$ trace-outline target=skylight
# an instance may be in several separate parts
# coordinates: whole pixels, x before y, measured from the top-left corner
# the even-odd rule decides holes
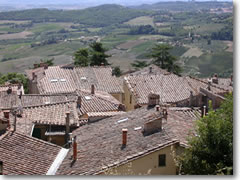
[[[93,99],[89,96],[85,96],[85,97],[86,100],[90,100]]]
[[[58,82],[58,79],[51,79],[51,83]]]
[[[124,118],[126,119],[118,120],[117,123],[121,123],[127,121],[128,119],[129,118]]]
[[[86,80],[88,78],[84,77],[81,77],[81,80]]]
[[[138,127],[134,128],[135,131],[138,130],[142,129],[142,127]]]
[[[66,82],[66,79],[60,79],[60,82]]]

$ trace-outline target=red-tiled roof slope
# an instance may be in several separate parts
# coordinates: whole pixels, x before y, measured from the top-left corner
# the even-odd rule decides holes
[[[104,168],[122,163],[151,151],[155,150],[159,147],[163,146],[176,140],[180,140],[180,142],[185,143],[185,139],[188,135],[188,132],[192,129],[195,118],[187,116],[182,116],[182,114],[176,112],[170,111],[167,121],[163,120],[163,129],[159,132],[146,136],[142,134],[144,123],[148,121],[153,116],[159,115],[159,112],[156,112],[155,109],[148,109],[145,107],[109,118],[103,120],[95,123],[83,126],[74,131],[72,134],[77,136],[78,151],[77,161],[71,165],[72,161],[72,152],[69,153],[61,165],[57,173],[58,175],[65,174],[83,174],[87,175],[101,172]],[[126,147],[122,149],[122,128],[128,128],[127,139],[127,143]],[[122,123],[117,121],[122,120]]]
[[[61,149],[61,147],[41,140],[27,136],[17,132],[8,132],[0,137],[0,159],[3,163],[3,174],[6,175],[45,175],[48,171],[55,159]]]
[[[174,74],[169,74],[165,75],[161,74],[153,75],[148,74],[144,75],[142,74],[140,75],[131,75],[124,77],[124,80],[128,87],[133,93],[137,98],[137,100],[136,98],[138,104],[147,104],[148,100],[148,96],[150,92],[161,95],[160,96],[160,101],[164,103],[173,103],[180,102],[180,101],[188,99],[190,96],[190,91],[192,91],[194,95],[198,95],[200,91],[200,87],[205,88],[209,85],[205,82],[195,78],[187,77],[181,77]],[[219,88],[212,85],[211,88],[213,92],[218,93],[216,94],[226,92],[224,89]]]
[[[73,126],[78,126],[87,122],[83,121],[85,122],[79,120],[79,116],[76,102],[63,102],[65,103],[47,104],[49,105],[34,106],[23,108],[23,112],[22,117],[18,117],[17,119],[16,128],[17,126],[17,131],[29,135],[31,134],[33,124],[52,125],[63,125],[63,127],[66,123],[66,112],[70,111],[70,125]],[[13,124],[13,119],[12,122]]]
[[[49,94],[64,93],[68,93],[73,92],[78,89],[90,89],[92,84],[95,85],[96,90],[103,91],[110,93],[123,93],[123,89],[121,85],[121,81],[118,77],[112,76],[112,67],[92,67],[68,68],[62,68],[59,66],[52,66],[44,70],[43,76],[41,73],[41,78],[37,80],[38,83],[38,87],[40,94]],[[32,74],[29,71],[28,74]]]
[[[87,90],[78,90],[77,92],[78,96],[80,96],[82,100],[82,102],[80,110],[82,113],[83,114],[90,112],[102,112],[117,111],[121,110],[120,107],[121,103],[117,100],[111,95],[105,92],[99,91],[95,91],[94,95],[93,93],[92,95],[91,92]]]
[[[23,107],[37,106],[50,104],[61,103],[67,102],[70,101],[76,101],[77,99],[77,95],[71,94],[67,94],[49,95],[31,94],[26,94],[21,97],[21,103]]]

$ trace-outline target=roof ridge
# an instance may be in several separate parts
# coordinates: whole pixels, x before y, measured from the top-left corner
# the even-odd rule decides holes
[[[34,105],[27,106],[23,106],[23,108],[31,108],[44,107],[57,105],[62,104],[73,103],[77,101],[71,100],[67,100],[69,101],[57,102],[48,104]]]
[[[208,83],[200,79],[195,77],[189,76],[189,77],[193,79],[201,82],[205,84],[209,84]],[[227,90],[221,87],[215,85],[211,83],[210,85],[213,87],[214,87],[221,90],[227,91]]]

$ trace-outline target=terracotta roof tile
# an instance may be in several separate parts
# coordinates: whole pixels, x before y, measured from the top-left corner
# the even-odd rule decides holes
[[[87,175],[101,172],[104,168],[115,164],[116,165],[129,160],[145,154],[150,151],[153,151],[160,147],[178,140],[183,143],[185,143],[186,136],[188,135],[188,131],[192,129],[195,118],[170,110],[167,121],[163,120],[163,129],[159,132],[146,136],[143,135],[142,130],[144,126],[144,123],[148,121],[150,117],[157,115],[160,112],[156,112],[154,108],[150,109],[144,107],[142,108],[109,118],[103,120],[98,122],[83,126],[74,131],[72,134],[77,136],[78,151],[77,161],[71,165],[72,161],[72,152],[70,151],[58,170],[57,174],[83,174]],[[122,128],[128,128],[127,140],[127,144],[125,148],[122,148]]]
[[[46,175],[50,167],[61,149],[61,147],[38,139],[27,136],[17,132],[8,132],[0,137],[0,159],[3,163],[3,174],[6,175]]]
[[[140,104],[147,104],[148,100],[148,96],[150,92],[161,95],[160,96],[160,101],[163,103],[173,103],[180,102],[180,101],[188,99],[190,96],[190,91],[193,91],[193,95],[198,95],[200,91],[200,87],[205,88],[207,88],[208,84],[207,83],[196,78],[188,77],[181,77],[174,74],[159,74],[155,75],[145,74],[146,75],[140,74],[142,75],[130,75],[123,78],[125,82],[129,88],[137,98],[137,103]],[[218,94],[219,93],[223,93],[227,91],[213,85],[211,85],[212,89],[212,91]]]
[[[59,66],[52,66],[45,70],[44,69],[44,73],[43,77],[38,80],[38,87],[40,94],[49,94],[64,93],[68,93],[73,92],[78,89],[90,89],[91,85],[94,84],[96,88],[96,90],[103,91],[110,93],[124,93],[121,84],[120,79],[112,75],[112,67],[85,67],[69,69],[70,68],[62,68]]]

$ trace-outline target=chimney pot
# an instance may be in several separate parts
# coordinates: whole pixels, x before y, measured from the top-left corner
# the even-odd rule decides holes
[[[73,139],[73,160],[76,161],[77,159],[77,147],[76,136],[74,136]]]
[[[203,117],[206,116],[206,106],[203,106]]]
[[[78,96],[77,101],[77,108],[81,108],[81,96]]]
[[[168,116],[168,113],[166,108],[163,108],[162,114],[163,112],[163,118],[167,120]]]
[[[68,110],[66,113],[66,126],[65,141],[66,145],[67,144],[69,140],[70,126],[70,113]],[[69,145],[66,146],[69,147]]]
[[[38,68],[38,64],[35,63],[34,65],[34,69]]]
[[[149,69],[149,73],[152,73],[152,66],[150,66]]]
[[[128,129],[122,129],[122,146],[126,146],[127,144],[127,135]]]
[[[3,163],[4,162],[0,161],[0,175],[3,175]]]
[[[156,105],[156,111],[160,111],[160,106],[158,105]]]
[[[8,94],[11,94],[12,92],[12,88],[10,86],[7,91]]]
[[[3,110],[4,116],[4,118],[9,119],[10,117],[10,111],[9,110],[5,110],[4,112]]]
[[[91,94],[95,94],[95,87],[92,83],[91,88]]]

